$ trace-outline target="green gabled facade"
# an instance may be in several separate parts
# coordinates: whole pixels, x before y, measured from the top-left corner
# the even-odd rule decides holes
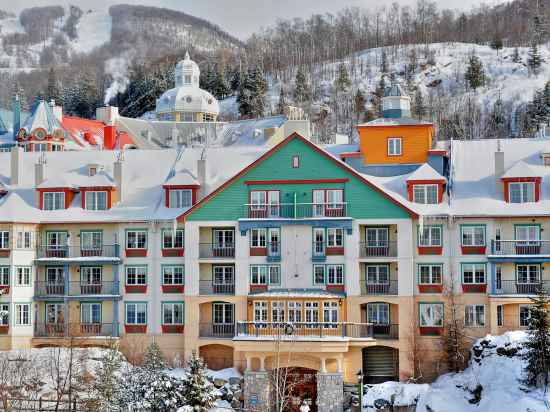
[[[298,135],[294,133],[242,171],[221,187],[202,200],[184,215],[186,220],[193,221],[239,220],[246,217],[244,205],[250,203],[250,192],[254,190],[268,191],[273,190],[278,191],[281,204],[298,203],[296,204],[312,203],[313,190],[324,189],[344,189],[344,201],[347,205],[347,217],[354,219],[409,218],[414,213],[376,188],[347,166],[335,159],[329,154]],[[293,167],[294,156],[298,156],[298,167]]]

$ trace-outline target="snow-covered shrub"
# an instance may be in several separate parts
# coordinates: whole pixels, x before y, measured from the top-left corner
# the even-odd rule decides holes
[[[187,376],[185,380],[185,396],[187,405],[192,406],[194,411],[202,412],[206,412],[213,407],[216,398],[215,394],[216,390],[212,382],[208,379],[206,367],[203,360],[194,353],[187,362]]]

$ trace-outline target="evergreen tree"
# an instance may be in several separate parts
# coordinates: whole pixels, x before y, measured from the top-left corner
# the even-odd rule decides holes
[[[527,63],[529,68],[532,73],[537,74],[538,74],[542,61],[538,48],[537,44],[536,42],[532,42],[528,55],[528,58]]]
[[[342,63],[339,65],[337,78],[335,80],[334,86],[337,92],[342,92],[346,90],[350,87],[351,87],[351,81],[349,77],[348,72],[344,63]]]
[[[382,116],[382,99],[384,96],[386,88],[386,82],[385,77],[386,76],[382,75],[376,89],[374,93],[376,110],[379,116]]]
[[[91,394],[91,398],[97,405],[97,410],[113,412],[117,411],[116,402],[120,395],[120,381],[119,374],[122,364],[123,359],[121,354],[116,347],[107,350],[103,353],[100,362],[95,371],[96,379],[93,380]]]
[[[382,74],[387,74],[389,70],[388,66],[387,55],[385,50],[382,50],[381,57],[381,64],[380,69]]]
[[[524,383],[530,386],[545,387],[549,384],[550,362],[550,337],[548,311],[546,306],[550,301],[547,296],[542,284],[539,284],[536,297],[531,298],[533,305],[530,309],[530,318],[527,332],[528,338],[524,345],[524,350],[523,358],[526,362],[524,368]]]
[[[284,88],[281,85],[280,91],[279,98],[276,109],[276,113],[281,115],[284,114],[284,110],[287,105]]]
[[[59,88],[59,85],[54,67],[52,66],[49,71],[48,76],[48,80],[46,94],[46,99],[49,101],[53,100],[58,103],[61,103],[60,98],[61,96]]]
[[[414,74],[418,68],[418,60],[416,50],[415,48],[412,48],[409,54],[409,58],[408,67],[410,74]]]
[[[256,66],[248,70],[247,81],[244,86],[248,89],[250,98],[250,115],[254,117],[260,117],[264,115],[265,107],[265,95],[267,91],[267,84],[263,72],[259,66]]]
[[[252,113],[253,97],[251,87],[251,82],[249,77],[247,73],[243,73],[240,77],[237,99],[237,101],[239,108],[239,112],[242,117],[251,117]]]
[[[425,104],[423,95],[420,89],[418,88],[415,93],[414,97],[413,108],[413,113],[415,117],[422,120],[426,115],[427,113],[427,109]]]
[[[504,110],[503,102],[499,94],[499,96],[493,106],[492,110],[490,114],[487,126],[487,135],[496,138],[506,138],[508,133],[507,134],[506,118]]]
[[[201,70],[199,82],[200,83],[200,87],[214,95],[216,95],[216,76],[215,72],[209,64],[205,70]]]
[[[358,88],[354,98],[354,104],[355,112],[357,116],[357,121],[359,122],[364,115],[365,113],[365,108],[366,100],[364,95],[359,88]]]
[[[493,49],[497,51],[497,56],[500,49],[501,50],[503,47],[503,42],[501,37],[499,34],[495,34],[495,35],[491,41],[490,46]]]
[[[483,65],[480,59],[474,54],[472,54],[469,59],[469,63],[464,76],[470,88],[475,90],[485,84],[485,75]]]
[[[224,99],[231,94],[231,87],[222,71],[218,70],[216,73],[215,85],[215,89],[214,94],[218,100]]]
[[[522,61],[520,56],[518,47],[515,47],[514,50],[512,57],[512,61],[515,63],[520,63]]]
[[[187,363],[187,377],[185,381],[185,390],[184,388],[186,404],[192,407],[194,411],[201,412],[207,412],[214,406],[215,398],[214,393],[215,389],[213,385],[208,379],[206,373],[206,368],[203,360],[193,353]]]
[[[242,74],[240,70],[235,70],[231,77],[230,86],[232,90],[232,91],[236,92],[239,90],[241,83],[242,78]]]
[[[166,362],[163,354],[159,346],[155,341],[148,346],[144,356],[143,368],[150,371],[163,371],[166,367]]]
[[[311,98],[311,90],[310,86],[307,81],[307,79],[301,67],[297,71],[295,81],[294,99],[298,104],[302,104],[309,101]]]

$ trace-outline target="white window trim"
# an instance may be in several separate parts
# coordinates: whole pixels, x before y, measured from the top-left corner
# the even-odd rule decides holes
[[[429,225],[425,225],[427,226],[419,227],[418,231],[418,246],[421,247],[442,247],[443,245],[443,230],[441,226]],[[432,230],[436,228],[439,232],[439,244],[434,244],[432,238]],[[422,230],[428,228],[428,236],[425,240],[429,240],[429,242],[425,243],[422,242],[423,237],[422,234]]]
[[[30,326],[32,322],[31,313],[32,308],[30,303],[15,303],[14,305],[15,321],[15,326]],[[24,312],[23,311],[24,306],[28,308],[27,314],[28,312],[28,317],[27,322],[22,322],[24,321],[23,316]]]
[[[412,192],[413,196],[413,199],[412,199],[414,203],[423,204],[439,204],[440,189],[440,185],[436,184],[430,184],[432,183],[428,184],[413,184]],[[435,187],[436,189],[436,198],[434,203],[428,202],[428,189]],[[420,199],[417,199],[416,194],[416,190],[417,188],[421,188],[423,192],[424,201],[420,202]]]
[[[434,303],[426,302],[423,302],[419,303],[419,323],[420,327],[443,327],[444,320],[444,310],[443,303],[439,303],[435,302]],[[422,307],[433,306],[433,307],[437,306],[441,307],[441,311],[440,312],[441,314],[440,323],[428,324],[422,324]],[[434,313],[436,313],[435,310]]]
[[[162,325],[183,325],[185,320],[184,302],[162,302],[161,307],[161,313]],[[172,318],[172,322],[168,323],[166,323],[164,317],[165,309],[166,305],[171,307]],[[175,322],[175,318],[176,318],[174,310],[174,306],[176,306],[176,305],[181,307],[181,311],[182,315],[181,322]]]
[[[147,302],[126,302],[125,307],[125,324],[128,325],[147,325],[148,317],[148,313]],[[137,307],[141,305],[145,306],[145,322],[137,322],[137,312],[138,314]],[[135,322],[131,322],[131,324],[128,320],[128,308],[131,306],[135,306],[135,311],[136,317]]]
[[[125,243],[126,249],[137,250],[147,250],[148,246],[148,231],[146,230],[134,230],[130,229],[126,231],[126,241]],[[129,234],[132,233],[144,233],[145,235],[145,240],[144,247],[135,247],[130,245],[129,242]],[[136,238],[136,246],[137,244],[137,236]]]
[[[0,249],[2,250],[6,250],[10,249],[10,232],[8,231],[0,231]]]
[[[387,141],[387,155],[390,156],[402,156],[403,151],[402,146],[402,137],[389,137]],[[397,141],[399,143],[396,145]]]
[[[109,206],[108,203],[108,195],[107,191],[85,191],[85,209],[93,211],[102,211],[107,210]],[[103,206],[99,201],[99,194],[104,194],[105,198],[105,202],[104,207],[99,207]],[[88,198],[88,195],[90,195],[91,199]]]
[[[418,284],[421,285],[442,285],[443,281],[443,264],[434,264],[427,263],[423,264],[418,264]],[[423,267],[429,267],[429,278],[430,282],[428,283],[422,282],[421,269]],[[441,270],[440,277],[440,281],[436,283],[436,282],[433,281],[434,276],[433,271],[434,266],[440,269]]]
[[[15,266],[15,284],[16,286],[27,287],[32,285],[32,272],[33,274],[32,266]],[[28,269],[28,276],[29,282],[27,283],[20,283],[19,280],[19,273],[18,275],[19,270],[25,270],[23,269]],[[25,276],[24,272],[23,274],[23,278]]]
[[[131,265],[125,267],[125,285],[134,286],[145,286],[147,285],[148,277],[148,269],[146,265]],[[145,275],[145,283],[137,283],[138,275],[136,272],[133,276],[135,277],[136,283],[128,283],[128,270],[131,269],[144,269]]]
[[[470,247],[482,247],[486,246],[485,231],[485,226],[481,225],[470,225],[468,226],[461,226],[461,246]],[[480,244],[475,244],[475,230],[478,229],[482,229],[483,237],[483,242]],[[465,244],[464,241],[464,233],[471,231],[472,244]]]
[[[162,279],[162,285],[175,285],[180,286],[185,284],[185,269],[184,265],[164,265],[163,264],[161,273]],[[175,277],[174,272],[176,268],[181,268],[182,272],[182,279],[181,283],[175,283],[174,281]],[[172,272],[170,274],[172,282],[170,283],[166,283],[165,280],[165,270],[168,269]]]
[[[61,210],[65,209],[65,192],[44,192],[43,195],[43,210],[51,211],[56,210]],[[46,198],[48,196],[52,196],[52,208],[48,208],[46,207],[47,203]],[[60,199],[59,206],[61,207],[56,207],[56,201],[59,201]],[[55,198],[59,197],[59,199]]]
[[[478,327],[480,328],[485,327],[486,323],[486,312],[485,305],[481,304],[470,304],[465,306],[464,319],[464,323],[466,327]],[[477,309],[481,307],[482,309],[483,307],[483,323],[478,323],[477,316]],[[471,322],[468,321],[468,317],[467,313],[469,307],[472,311],[473,310]]]
[[[534,182],[510,182],[508,185],[508,199],[509,203],[532,203],[536,202],[536,183]],[[514,186],[519,186],[521,202],[513,202],[512,199],[512,187]],[[525,188],[526,185],[532,186],[532,190],[533,198],[532,200],[523,201],[524,195],[527,193],[529,193]]]
[[[462,263],[461,266],[462,284],[465,285],[486,285],[487,283],[487,265],[484,263]],[[472,267],[472,282],[465,282],[464,275],[465,269],[468,265]],[[476,281],[476,278],[475,274],[478,267],[483,267],[484,271],[484,280],[485,281],[481,282]]]
[[[188,208],[192,206],[193,202],[193,191],[190,189],[168,189],[168,197],[169,203],[168,207],[171,208]],[[183,202],[183,193],[188,193],[189,195],[189,204],[184,206]],[[172,193],[176,194],[176,202],[181,204],[180,205],[176,204],[176,205],[172,204]]]
[[[172,229],[163,229],[162,232],[162,240],[161,238],[162,245],[162,249],[180,249],[184,248],[185,238],[185,236],[184,229],[176,229],[175,234]],[[178,237],[178,233],[181,233],[182,239],[182,246],[175,246],[176,238]],[[171,246],[166,246],[165,237],[168,232],[171,236]]]

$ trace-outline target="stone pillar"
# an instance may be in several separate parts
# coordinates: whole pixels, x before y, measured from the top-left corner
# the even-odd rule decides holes
[[[257,372],[245,371],[244,376],[244,407],[246,411],[262,412],[269,411],[270,407],[270,385],[268,372]]]
[[[317,404],[318,412],[343,412],[343,373],[317,373]]]

